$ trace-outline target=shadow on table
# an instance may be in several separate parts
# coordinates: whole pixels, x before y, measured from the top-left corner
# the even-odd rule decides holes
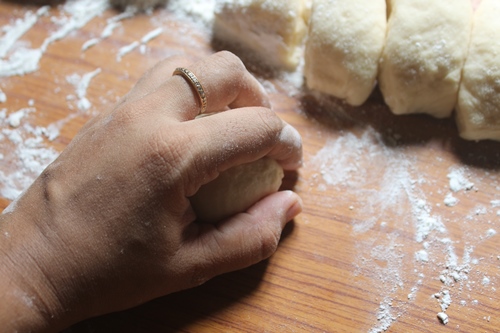
[[[304,89],[300,99],[302,108],[309,118],[327,130],[334,131],[340,131],[349,130],[355,132],[370,126],[380,134],[380,138],[387,147],[424,146],[437,146],[456,155],[464,164],[481,168],[496,170],[500,169],[500,142],[485,140],[477,142],[465,140],[459,137],[454,118],[439,119],[426,115],[394,115],[384,103],[381,93],[377,88],[367,102],[362,107],[353,107],[338,99]]]
[[[216,317],[218,313],[228,309],[255,291],[261,282],[269,264],[269,259],[247,268],[216,277],[201,286],[156,299],[135,308],[90,319],[77,324],[67,329],[61,333],[100,333],[119,332],[123,333],[178,332],[188,328],[192,324],[200,321],[204,318],[211,318]],[[289,223],[283,232],[282,241],[293,232],[293,223]],[[231,329],[231,323],[226,323],[229,330]]]

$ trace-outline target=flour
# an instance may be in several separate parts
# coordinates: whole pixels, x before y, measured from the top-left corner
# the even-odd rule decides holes
[[[0,39],[0,58],[4,58],[8,53],[17,41],[29,30],[37,23],[39,17],[47,14],[50,7],[48,6],[44,6],[39,9],[36,13],[30,12],[32,11],[27,11],[23,19],[16,19],[12,25],[7,25],[2,28],[4,35]]]
[[[40,47],[36,49],[32,49],[21,47],[12,52],[8,58],[4,59],[0,59],[0,77],[5,77],[19,75],[24,75],[38,70],[40,61],[43,55],[46,51],[49,45],[65,37],[72,32],[82,27],[95,17],[101,14],[108,8],[108,4],[107,0],[81,0],[77,1],[68,1],[62,7],[64,14],[59,17],[51,19],[61,27],[46,38]],[[34,17],[31,13],[17,28],[11,28],[17,33],[11,33],[11,35],[5,43],[12,46],[20,36],[33,27],[36,22],[35,18],[47,13],[48,7],[42,7]]]
[[[487,238],[490,238],[496,235],[497,233],[495,229],[491,229],[491,228],[487,230],[486,235]]]
[[[5,93],[0,89],[0,103],[5,103],[7,101],[7,97]]]
[[[214,18],[214,12],[216,4],[216,0],[193,0],[189,1],[181,0],[170,0],[167,4],[166,8],[175,14],[177,18],[185,19],[196,24],[201,28],[211,28]]]
[[[139,41],[135,41],[119,49],[116,58],[117,62],[120,62],[123,57],[127,54],[131,52],[138,47],[145,47],[146,44],[153,39],[159,37],[163,31],[163,28],[160,27],[149,32],[143,36],[140,40],[140,43]],[[142,48],[141,50],[141,54],[144,54],[145,50]]]
[[[444,204],[449,207],[452,207],[457,205],[459,201],[458,199],[454,197],[452,193],[448,193],[445,198],[444,200]]]
[[[305,163],[316,171],[310,184],[318,189],[325,188],[336,189],[340,194],[334,198],[325,198],[325,207],[336,207],[326,203],[340,201],[343,194],[355,191],[358,201],[350,199],[341,205],[355,207],[351,226],[359,257],[355,261],[355,276],[361,275],[379,282],[376,287],[382,299],[377,310],[377,322],[369,332],[381,332],[389,328],[417,298],[421,285],[426,285],[424,270],[434,272],[428,278],[440,280],[445,289],[438,293],[439,310],[442,324],[450,320],[445,312],[454,304],[451,300],[466,291],[471,293],[485,278],[477,282],[471,279],[471,274],[481,261],[473,257],[474,249],[489,238],[497,236],[493,227],[465,235],[466,240],[454,240],[448,232],[447,223],[472,223],[489,216],[488,206],[475,205],[467,216],[460,215],[451,220],[443,218],[440,212],[453,210],[462,200],[467,201],[459,192],[474,189],[472,170],[454,165],[449,166],[447,177],[440,182],[451,190],[444,198],[444,207],[440,208],[439,203],[433,202],[429,192],[424,189],[428,182],[425,170],[419,170],[412,166],[412,154],[406,154],[405,150],[390,147],[373,128],[368,126],[359,132],[339,132],[335,138],[327,138],[324,145]],[[389,228],[391,224],[413,226],[413,232],[402,240],[400,235]],[[397,256],[399,246],[418,246],[413,257],[406,258]],[[408,290],[407,302],[394,307],[394,302],[400,289]],[[491,207],[500,207],[500,200],[490,200]],[[457,255],[457,244],[464,248],[462,256]],[[383,230],[383,236],[377,236],[377,225]],[[394,221],[387,221],[386,216],[391,216]],[[408,242],[408,236],[413,238],[413,242]],[[459,302],[463,307],[468,303]],[[407,268],[413,264],[414,270]],[[361,167],[370,164],[371,168]],[[413,284],[408,282],[417,279]],[[434,188],[439,187],[435,182]]]
[[[128,6],[125,11],[108,19],[107,20],[107,24],[101,33],[100,38],[93,38],[85,42],[82,46],[82,52],[86,51],[90,48],[96,45],[102,41],[110,37],[113,33],[115,29],[121,26],[121,21],[134,17],[137,12],[137,8]]]
[[[33,108],[24,108],[10,114],[9,115],[7,119],[7,123],[8,123],[10,127],[16,128],[20,126],[22,118],[24,118],[28,113],[37,111]]]
[[[450,188],[453,192],[457,192],[461,190],[470,190],[473,188],[474,184],[467,179],[464,174],[465,172],[466,171],[462,168],[458,168],[455,167],[451,168],[449,173],[447,177],[449,178],[449,184]]]
[[[100,73],[102,69],[98,68],[91,72],[87,73],[82,76],[75,73],[67,77],[66,80],[70,83],[75,87],[76,95],[78,99],[77,104],[79,111],[87,111],[92,105],[86,96],[87,90],[91,80]],[[69,99],[71,100],[71,96]]]
[[[496,207],[500,207],[500,200],[492,200],[491,202],[490,200],[491,206],[491,207],[496,208]]]
[[[15,128],[8,128],[10,120],[4,117],[0,123],[1,132],[3,137],[0,141],[4,147],[10,147],[2,160],[8,161],[14,164],[14,168],[0,168],[0,195],[12,201],[21,194],[45,168],[49,164],[58,156],[58,152],[47,146],[44,142],[46,135],[44,129],[39,127],[34,127],[26,123],[21,124],[25,111],[23,111],[23,116],[16,119],[16,123],[19,119],[19,125]]]

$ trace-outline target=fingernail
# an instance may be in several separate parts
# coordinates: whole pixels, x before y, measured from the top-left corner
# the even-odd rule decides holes
[[[290,160],[284,167],[288,169],[294,170],[299,168],[303,165],[302,154],[302,139],[300,134],[294,127],[289,124],[287,124],[282,130],[280,134],[280,140],[289,144],[293,147],[292,149],[299,152],[294,160]]]
[[[286,214],[286,220],[289,221],[291,220],[301,213],[303,209],[303,202],[301,198],[295,193],[291,191],[290,192],[290,198],[292,201]]]

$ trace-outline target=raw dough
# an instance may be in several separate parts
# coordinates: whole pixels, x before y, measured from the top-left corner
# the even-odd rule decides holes
[[[199,220],[205,222],[216,222],[235,214],[246,210],[259,200],[268,195],[277,191],[281,185],[284,174],[282,167],[274,160],[269,158],[263,158],[254,162],[234,167],[222,173],[213,181],[201,187],[197,193],[190,200],[193,208]]]
[[[469,52],[463,71],[463,78],[461,83],[456,111],[456,120],[461,137],[471,140],[489,139],[500,140],[500,18],[500,2],[496,0],[482,0],[474,16],[473,28]]]
[[[389,16],[387,37],[380,66],[379,83],[386,103],[394,114],[427,113],[438,118],[450,116],[456,104],[462,68],[466,58],[469,44],[473,13],[471,0],[449,0],[445,1],[427,0],[389,0],[389,6],[391,10]]]
[[[305,76],[308,87],[346,100],[351,105],[360,105],[366,101],[374,87],[380,58],[386,35],[386,0],[316,0],[313,4],[309,25],[309,35],[306,43],[305,56]]]
[[[216,7],[214,25],[214,38],[237,48],[236,53],[244,56],[248,51],[260,61],[270,66],[292,70],[298,65],[302,55],[300,46],[306,33],[306,24],[303,16],[307,14],[305,0],[219,0]]]

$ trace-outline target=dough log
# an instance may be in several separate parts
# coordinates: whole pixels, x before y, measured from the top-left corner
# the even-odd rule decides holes
[[[305,72],[306,82],[308,87],[346,100],[349,104],[357,106],[365,102],[373,90],[378,70],[378,66],[385,40],[386,30],[386,0],[314,0],[309,25],[309,35],[306,43],[305,54]]]
[[[460,136],[469,140],[491,139],[500,141],[500,2],[496,0],[482,0],[474,15],[472,33],[469,53],[463,69],[463,78],[460,87],[458,102],[456,110],[456,120]]]
[[[449,0],[445,1],[427,0],[388,0],[390,9],[386,42],[382,55],[379,77],[379,84],[386,103],[394,114],[426,113],[441,119],[450,116],[457,102],[461,73],[467,54],[471,31],[473,12],[471,0]]]
[[[218,0],[216,8],[214,26],[214,35],[216,39],[233,46],[241,52],[235,52],[241,55],[249,52],[256,58],[264,64],[279,68],[290,70],[294,69],[298,64],[302,55],[300,46],[306,33],[306,24],[304,20],[306,13],[306,7],[305,0]]]

